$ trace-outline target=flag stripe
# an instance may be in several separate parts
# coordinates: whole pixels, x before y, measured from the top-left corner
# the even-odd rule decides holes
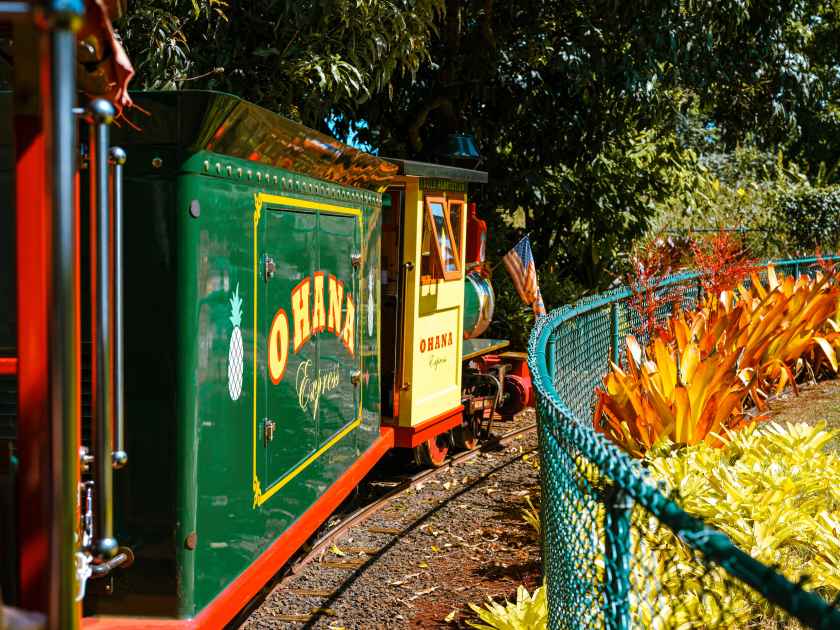
[[[503,258],[504,264],[521,299],[533,308],[536,315],[540,316],[546,313],[538,283],[536,266],[531,249],[529,239],[526,234]]]

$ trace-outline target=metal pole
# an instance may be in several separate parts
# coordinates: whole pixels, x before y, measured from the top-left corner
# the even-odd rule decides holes
[[[113,461],[112,423],[114,416],[112,369],[112,330],[111,307],[109,172],[108,162],[109,128],[115,114],[113,106],[105,99],[95,99],[88,105],[92,122],[90,128],[90,166],[91,188],[90,203],[92,218],[95,222],[92,247],[95,264],[92,270],[92,283],[95,287],[94,314],[94,347],[93,360],[94,382],[93,403],[95,435],[94,467],[95,471],[95,516],[93,554],[98,559],[111,559],[119,546],[113,536]]]
[[[52,511],[49,582],[49,627],[62,630],[79,628],[79,617],[75,603],[76,587],[75,560],[76,506],[79,478],[79,441],[80,382],[77,359],[80,346],[78,329],[79,298],[76,292],[76,268],[78,245],[75,227],[75,202],[74,198],[76,127],[74,114],[76,59],[75,14],[58,15],[50,34],[51,66],[50,136],[51,168],[50,174],[53,211],[51,233],[51,275],[48,301],[50,342],[50,374],[52,465]]]
[[[114,353],[115,370],[114,405],[115,420],[114,425],[114,449],[111,456],[113,467],[117,469],[122,468],[127,462],[128,458],[125,449],[124,372],[124,328],[123,287],[123,235],[124,231],[123,220],[123,167],[126,161],[126,153],[121,147],[110,147],[109,156],[114,169],[113,186],[114,214],[114,293],[115,346]]]
[[[610,360],[618,365],[619,363],[620,342],[619,337],[619,327],[618,306],[617,302],[613,302],[610,306],[610,337],[611,341],[610,348]]]
[[[630,562],[631,552],[630,527],[633,504],[632,498],[621,487],[615,486],[606,498],[605,532],[606,596],[606,626],[608,630],[630,630]]]
[[[555,382],[556,362],[556,335],[551,334],[546,345],[547,356],[546,357],[546,362],[548,373],[552,380],[552,385],[556,386]]]

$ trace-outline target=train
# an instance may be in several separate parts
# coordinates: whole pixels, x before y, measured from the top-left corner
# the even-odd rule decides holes
[[[42,61],[60,88],[32,114],[20,103],[24,85],[0,97],[0,116],[6,131],[0,139],[0,292],[7,297],[0,306],[0,520],[1,591],[5,603],[44,612],[50,628],[219,628],[230,622],[328,518],[386,453],[400,448],[420,465],[440,466],[451,448],[475,449],[495,421],[506,421],[534,401],[524,353],[507,351],[508,341],[481,337],[493,319],[494,293],[485,251],[486,228],[469,197],[471,188],[488,182],[488,173],[473,168],[374,156],[231,95],[206,91],[140,92],[130,96],[144,115],[139,125],[113,125],[115,108],[101,97],[56,117],[56,108],[77,103],[71,77]]]

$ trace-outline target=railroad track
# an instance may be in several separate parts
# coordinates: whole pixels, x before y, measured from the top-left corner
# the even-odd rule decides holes
[[[474,450],[459,452],[452,456],[440,467],[421,471],[402,480],[389,491],[345,516],[314,542],[308,550],[293,561],[282,578],[276,580],[265,589],[264,596],[278,588],[294,591],[289,585],[309,565],[317,561],[324,566],[323,556],[329,552],[336,542],[353,528],[362,524],[405,493],[470,460],[499,446],[504,446],[536,429],[536,422],[532,422],[485,443]],[[327,563],[328,568],[340,568],[355,571],[374,559],[387,545],[380,549],[358,549],[370,557],[364,559]],[[320,616],[320,612],[316,610],[309,614],[274,615],[273,619],[280,622],[304,624],[312,622]],[[245,622],[260,603],[255,601],[237,620],[235,627]],[[329,597],[331,593],[304,590],[297,594],[301,596],[314,596]],[[486,478],[501,468],[517,460],[512,459],[480,475],[480,479]],[[377,533],[399,536],[401,531],[396,528]]]
[[[441,467],[423,470],[408,478],[389,492],[355,511],[342,520],[314,543],[311,549],[301,558],[293,563],[289,572],[278,584],[282,586],[295,577],[305,566],[324,553],[334,542],[339,537],[353,527],[360,524],[378,512],[394,499],[400,496],[412,488],[484,452],[485,447],[480,447],[473,450],[460,452],[449,458]],[[484,446],[504,445],[527,433],[536,428],[536,423],[532,423],[526,426],[503,435],[496,440],[489,442]]]

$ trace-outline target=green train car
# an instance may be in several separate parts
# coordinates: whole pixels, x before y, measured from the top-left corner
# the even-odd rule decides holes
[[[169,93],[137,99],[151,114],[141,133],[113,139],[131,152],[125,167],[125,285],[127,450],[132,464],[116,475],[115,505],[139,503],[138,509],[115,513],[117,538],[135,551],[135,566],[123,572],[138,589],[114,587],[112,595],[91,600],[91,614],[154,614],[188,619],[201,611],[302,516],[379,438],[378,330],[367,324],[377,305],[376,286],[369,283],[378,268],[380,193],[394,167],[346,147],[231,96],[205,93]],[[145,556],[139,547],[157,550]]]
[[[375,157],[232,96],[208,91],[134,94],[135,102],[150,115],[136,118],[140,131],[125,125],[111,129],[112,156],[111,187],[99,188],[94,175],[103,172],[96,142],[102,122],[91,118],[90,144],[79,153],[81,303],[81,483],[78,505],[81,574],[85,628],[220,627],[232,619],[336,508],[385,452],[396,447],[414,449],[419,461],[438,465],[450,446],[474,447],[483,422],[502,410],[508,417],[528,403],[530,387],[520,359],[495,355],[507,342],[475,338],[492,319],[492,288],[486,276],[468,270],[468,184],[486,182],[486,172]],[[16,557],[19,570],[3,575],[5,592],[15,592],[16,575],[26,573],[27,515],[15,493],[15,467],[30,451],[16,441],[34,439],[17,422],[18,374],[9,369],[0,379],[0,438],[5,446],[3,499],[11,506],[1,527],[3,556]],[[0,215],[0,292],[20,298],[20,225],[15,226],[13,152],[2,147],[4,208]],[[13,298],[0,305],[0,358],[20,355],[21,304]],[[117,277],[114,293],[97,302],[111,272]],[[102,346],[105,333],[114,334],[114,346]],[[113,451],[114,467],[101,464]]]

